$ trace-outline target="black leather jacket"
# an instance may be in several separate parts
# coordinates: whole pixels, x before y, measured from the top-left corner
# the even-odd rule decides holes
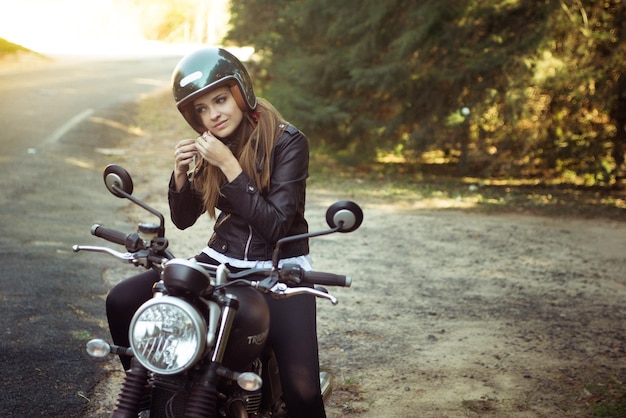
[[[241,173],[236,179],[223,185],[217,207],[221,211],[214,225],[214,232],[208,243],[211,248],[230,257],[242,260],[271,260],[275,243],[281,238],[308,232],[308,225],[304,217],[306,188],[306,180],[308,176],[309,151],[307,138],[295,127],[288,124],[283,133],[277,141],[272,154],[270,189],[264,193],[258,190],[255,184],[245,173]],[[172,175],[168,196],[172,221],[180,230],[192,226],[205,210],[201,194],[193,189],[188,181],[180,191],[176,192]],[[309,254],[308,240],[301,240],[281,246],[281,259]]]

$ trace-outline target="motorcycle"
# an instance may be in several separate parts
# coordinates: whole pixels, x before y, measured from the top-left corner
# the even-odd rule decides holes
[[[115,196],[129,200],[159,218],[159,223],[139,222],[137,231],[128,234],[98,225],[92,225],[91,234],[125,247],[125,253],[107,247],[75,245],[72,250],[105,253],[135,266],[158,271],[161,279],[153,287],[153,298],[144,303],[134,314],[129,330],[130,347],[116,346],[98,338],[87,342],[87,353],[95,358],[113,354],[131,357],[131,367],[127,372],[111,418],[207,417],[288,417],[281,399],[281,387],[276,360],[271,347],[266,341],[270,326],[268,305],[262,294],[268,294],[275,298],[287,298],[295,295],[306,294],[329,300],[334,305],[338,301],[323,286],[351,286],[351,277],[343,275],[305,270],[294,264],[279,265],[281,246],[288,242],[330,234],[352,232],[362,224],[363,212],[355,202],[338,201],[327,209],[326,220],[330,229],[282,238],[276,244],[272,256],[272,267],[231,272],[227,265],[216,266],[174,256],[168,249],[169,242],[165,236],[164,215],[133,196],[133,182],[129,173],[119,165],[111,164],[105,168],[103,176],[106,188]],[[324,402],[332,393],[332,380],[329,374],[322,372],[320,378]]]

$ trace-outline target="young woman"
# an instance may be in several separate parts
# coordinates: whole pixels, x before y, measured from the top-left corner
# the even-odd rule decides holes
[[[190,227],[205,212],[214,219],[219,211],[208,245],[195,257],[198,261],[217,264],[226,263],[235,268],[270,266],[273,248],[279,238],[308,232],[308,226],[304,216],[306,184],[309,158],[307,139],[300,131],[285,121],[269,102],[255,96],[248,72],[236,57],[222,48],[205,48],[185,56],[175,68],[172,79],[174,96],[177,106],[187,123],[199,134],[198,138],[179,141],[174,148],[175,162],[168,193],[172,220],[179,229]],[[279,365],[284,400],[290,417],[326,417],[320,390],[315,300],[313,296],[304,295],[276,301],[268,297],[271,319],[269,340],[275,351]],[[159,277],[151,271],[125,280],[112,289],[107,299],[107,314],[113,339],[116,344],[128,346],[128,328],[133,314],[142,303],[151,297],[151,286]],[[301,240],[281,246],[282,262],[298,263],[306,269],[311,269],[308,240]],[[123,360],[126,369],[129,363]]]

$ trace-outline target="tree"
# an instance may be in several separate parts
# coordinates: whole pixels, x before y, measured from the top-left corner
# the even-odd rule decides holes
[[[548,0],[525,2],[498,0],[346,0],[339,2],[328,0],[232,0],[233,28],[228,40],[257,47],[262,90],[292,120],[306,130],[315,145],[362,160],[371,160],[390,152],[417,160],[425,150],[445,150],[452,159],[459,157],[461,119],[458,112],[464,105],[472,109],[468,122],[469,141],[467,154],[470,173],[481,175],[584,175],[591,181],[610,182],[624,167],[624,125],[621,119],[624,90],[620,75],[626,59],[625,6],[623,1]]]

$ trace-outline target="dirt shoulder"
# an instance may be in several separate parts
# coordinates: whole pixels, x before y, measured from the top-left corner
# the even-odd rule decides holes
[[[335,376],[336,389],[327,409],[329,417],[532,417],[623,416],[626,410],[626,379],[624,326],[626,322],[626,222],[618,219],[541,216],[513,213],[480,213],[469,209],[464,199],[377,199],[365,190],[329,190],[313,181],[308,194],[307,216],[312,230],[324,228],[324,211],[335,199],[353,199],[364,207],[365,221],[361,229],[351,234],[323,237],[311,240],[315,269],[352,275],[352,288],[332,290],[340,302],[336,307],[322,300],[318,304],[318,324],[321,365]],[[165,193],[174,141],[164,132],[154,136],[129,140],[121,146],[123,156],[114,158],[134,174],[136,194],[167,214]],[[210,221],[206,218],[186,232],[174,231],[168,222],[173,251],[181,255],[195,254],[207,238]],[[98,389],[103,393],[116,391],[116,373]],[[142,220],[142,213],[129,208],[129,219]],[[102,405],[111,407],[114,400],[102,398]],[[124,274],[112,269],[109,276]]]
[[[392,206],[365,203],[366,223],[354,235],[313,243],[318,268],[347,271],[354,276],[354,288],[335,292],[342,302],[336,307],[320,305],[320,338],[322,362],[337,376],[340,390],[334,394],[331,416],[448,417],[470,416],[527,417],[591,416],[604,408],[617,409],[615,402],[624,402],[624,323],[626,229],[623,223],[598,220],[563,220],[529,216],[468,214],[462,211],[400,208]]]

